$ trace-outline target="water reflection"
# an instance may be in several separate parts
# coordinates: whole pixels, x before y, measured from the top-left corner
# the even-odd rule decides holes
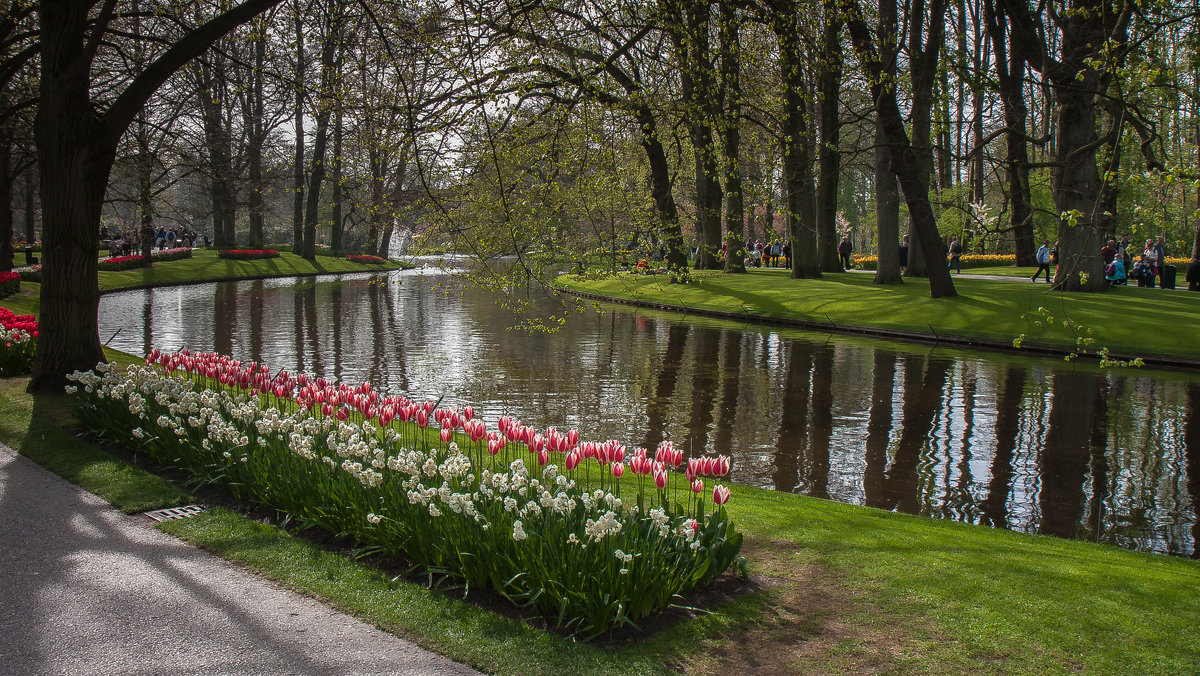
[[[622,308],[581,316],[552,336],[505,331],[511,320],[485,293],[457,289],[455,276],[401,272],[379,280],[364,276],[335,280],[272,280],[127,292],[102,298],[101,329],[104,336],[123,328],[110,344],[132,353],[189,346],[353,382],[364,378],[391,392],[474,403],[488,421],[509,413],[535,425],[577,426],[591,438],[616,438],[651,448],[668,437],[688,453],[725,452],[735,456],[735,481],[887,509],[1019,530],[1107,542],[1134,549],[1195,556],[1200,527],[1195,508],[1200,490],[1200,378],[1152,372],[1102,373],[1083,367],[776,330]]]

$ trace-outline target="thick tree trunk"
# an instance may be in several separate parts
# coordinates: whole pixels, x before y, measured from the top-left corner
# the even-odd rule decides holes
[[[321,54],[321,72],[317,118],[309,175],[302,244],[299,256],[314,261],[316,237],[320,208],[320,196],[326,172],[326,153],[328,142],[330,120],[335,104],[335,72],[341,21],[340,6],[335,1],[331,1],[328,8],[330,25]]]
[[[740,45],[736,9],[730,0],[720,0],[721,71],[724,89],[725,111],[724,126],[726,233],[724,240],[726,251],[724,270],[728,273],[745,273],[744,221],[745,216],[740,157],[740,99],[741,95],[740,78]]]
[[[305,167],[305,142],[304,119],[305,77],[306,63],[304,45],[304,28],[303,13],[300,7],[300,0],[295,0],[294,13],[295,42],[296,52],[294,125],[295,129],[295,148],[293,184],[293,247],[296,252],[302,251],[304,246]]]
[[[334,143],[332,163],[332,202],[330,248],[335,251],[341,251],[343,247],[343,197],[342,178],[343,174],[342,157],[343,129],[343,115],[342,108],[339,103],[334,118]]]
[[[39,5],[40,25],[56,27],[41,32],[42,78],[37,128],[42,209],[42,281],[39,305],[39,334],[29,391],[61,391],[69,372],[92,369],[105,358],[98,336],[98,231],[104,194],[116,148],[90,100],[89,68],[83,41],[89,4],[70,0],[42,0]]]
[[[900,191],[895,175],[892,171],[891,149],[887,142],[881,126],[877,119],[875,127],[875,162],[874,167],[878,247],[877,268],[873,283],[881,285],[894,285],[903,283],[899,257],[900,230],[899,219]],[[912,246],[910,242],[909,252],[911,257]]]
[[[24,219],[25,240],[29,245],[36,241],[35,218],[35,210],[37,189],[35,185],[35,173],[36,167],[32,165],[25,169],[25,191],[24,196],[25,200]]]
[[[256,35],[253,44],[254,61],[248,110],[246,122],[247,132],[247,157],[248,187],[247,204],[249,229],[248,243],[251,248],[263,248],[265,220],[263,195],[265,190],[262,167],[266,134],[264,114],[264,75],[266,44],[265,31],[255,31]]]
[[[819,173],[815,207],[820,269],[824,272],[841,272],[842,266],[837,249],[839,240],[836,228],[838,186],[840,174],[840,138],[839,99],[842,76],[841,26],[835,1],[825,0],[825,23],[819,68],[820,120]]]
[[[153,159],[150,152],[150,132],[144,110],[136,121],[136,137],[138,145],[137,170],[139,191],[138,198],[138,216],[140,236],[140,252],[148,266],[151,262],[154,237],[152,187],[152,165]]]
[[[912,101],[910,114],[911,144],[917,175],[913,178],[928,189],[933,171],[933,161],[931,137],[931,123],[934,87],[946,16],[946,0],[933,0],[929,7],[929,17],[925,16],[924,1],[918,0],[913,5],[909,23],[909,49],[911,61]],[[933,249],[918,233],[917,215],[910,208],[909,217],[910,251],[905,276],[924,276],[945,265],[939,236],[935,236]],[[922,34],[926,25],[928,36]]]
[[[13,237],[12,186],[15,178],[12,174],[11,157],[12,138],[9,128],[0,128],[0,271],[11,271],[14,262]]]
[[[874,175],[878,248],[877,265],[874,283],[880,285],[895,285],[903,283],[899,257],[900,229],[899,219],[900,195],[899,186],[892,170],[891,150],[879,119],[876,114],[875,130]],[[879,18],[881,31],[893,35],[897,30],[897,9],[896,0],[879,0]],[[886,77],[893,79],[896,75],[895,60],[891,56],[895,48],[888,45],[880,45]],[[908,266],[912,265],[913,246],[910,241]]]
[[[236,204],[232,155],[232,134],[225,110],[225,94],[228,80],[221,63],[201,64],[200,70],[201,84],[199,93],[210,175],[210,195],[213,213],[214,243],[217,248],[229,248],[235,245],[235,226]]]
[[[1025,138],[1028,110],[1024,98],[1025,57],[1015,43],[1009,48],[1005,21],[996,15],[992,0],[984,2],[984,14],[987,30],[991,40],[995,57],[999,93],[1004,109],[1006,132],[1006,155],[1005,166],[1008,189],[1009,221],[1015,256],[1014,266],[1021,267],[1035,265],[1035,251],[1032,202],[1029,179],[1030,174],[1027,142]]]
[[[641,143],[646,153],[650,175],[651,194],[654,201],[659,222],[659,231],[660,237],[667,250],[666,261],[669,272],[675,277],[681,276],[686,277],[688,270],[687,258],[683,248],[683,239],[676,206],[671,189],[670,168],[665,152],[657,133],[656,122],[650,107],[641,104],[636,111],[636,116],[642,135]]]
[[[910,142],[906,132],[904,119],[899,107],[893,82],[885,77],[884,68],[857,0],[849,0],[843,6],[847,8],[846,21],[855,49],[868,72],[872,97],[884,136],[891,148],[892,168],[898,179],[908,206],[916,238],[925,250],[941,250],[937,226],[928,195],[927,172],[922,173],[921,159]],[[932,266],[929,272],[930,294],[935,298],[957,295],[949,271],[943,265]]]
[[[785,193],[787,231],[792,243],[792,279],[821,277],[815,222],[815,198],[813,193],[811,164],[806,137],[809,135],[804,90],[803,56],[796,24],[797,13],[795,3],[789,0],[773,3],[772,29],[779,44],[784,107],[782,129],[783,178]]]

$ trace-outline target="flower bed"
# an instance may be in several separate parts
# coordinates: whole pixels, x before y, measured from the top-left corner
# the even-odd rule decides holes
[[[22,281],[34,283],[40,283],[41,279],[41,264],[14,270],[18,272]]]
[[[345,255],[348,260],[359,263],[370,264],[383,264],[387,262],[387,260],[378,256],[355,254]]]
[[[966,254],[961,257],[961,264],[963,268],[973,268],[999,266],[1013,266],[1015,262],[1015,255],[1011,254]],[[853,269],[872,270],[877,269],[878,257],[874,255],[854,255],[851,259],[851,265]]]
[[[280,255],[278,250],[272,249],[231,249],[218,251],[218,258],[234,260],[254,260],[278,257]]]
[[[37,320],[32,315],[16,315],[6,308],[0,307],[0,377],[8,377],[29,373],[32,368],[38,328]]]
[[[193,253],[193,249],[186,247],[180,247],[153,252],[153,259],[157,261],[171,261],[191,258]]]
[[[9,271],[0,272],[0,298],[14,294],[20,290],[21,275],[17,272]]]
[[[99,262],[98,269],[102,271],[120,271],[144,266],[146,262],[146,258],[141,255],[128,255],[126,256],[116,256],[110,257]]]
[[[281,372],[272,377],[267,366],[241,363],[215,354],[155,353],[125,373],[101,363],[96,372],[71,375],[82,387],[67,389],[80,419],[105,436],[194,474],[199,480],[223,485],[240,498],[271,505],[300,521],[354,537],[364,546],[409,559],[429,573],[448,575],[470,587],[489,587],[519,606],[534,608],[570,631],[591,637],[634,622],[741,564],[741,539],[724,509],[731,492],[720,480],[730,470],[727,457],[692,458],[684,465],[683,454],[666,441],[653,453],[638,448],[629,453],[619,442],[581,443],[577,431],[537,430],[503,417],[493,431],[467,407],[461,411],[377,394],[367,382],[353,387]]]

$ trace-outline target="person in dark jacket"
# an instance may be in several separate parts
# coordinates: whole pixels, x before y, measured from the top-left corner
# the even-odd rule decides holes
[[[851,265],[850,257],[853,250],[848,236],[844,236],[838,247],[838,251],[841,261],[843,269],[848,270],[850,269]]]

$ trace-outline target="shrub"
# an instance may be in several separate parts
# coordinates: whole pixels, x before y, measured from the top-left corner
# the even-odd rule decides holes
[[[731,494],[720,478],[730,470],[727,457],[690,458],[683,477],[672,471],[683,463],[683,453],[664,441],[653,455],[637,448],[626,463],[625,447],[617,442],[580,443],[577,431],[537,430],[505,417],[493,432],[469,407],[435,409],[434,403],[380,396],[368,385],[340,385],[239,362],[214,354],[154,353],[141,366],[120,373],[113,364],[70,376],[81,385],[67,389],[80,419],[105,436],[193,474],[201,481],[222,484],[238,497],[271,505],[300,521],[351,536],[370,549],[404,556],[432,574],[447,575],[473,587],[489,587],[518,605],[535,608],[561,626],[590,637],[633,622],[739,565],[741,540],[723,506]],[[706,502],[705,479],[715,483]]]
[[[18,272],[8,271],[0,272],[0,298],[14,294],[20,290],[21,274]]]
[[[218,251],[218,258],[234,260],[251,260],[273,258],[280,255],[278,250],[272,249],[230,249]]]

